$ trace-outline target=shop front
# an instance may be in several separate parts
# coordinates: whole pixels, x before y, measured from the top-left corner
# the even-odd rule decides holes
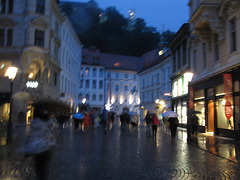
[[[197,115],[199,119],[200,130],[202,130],[207,133],[228,137],[239,139],[240,131],[240,124],[239,120],[240,114],[240,106],[239,108],[240,100],[240,70],[236,70],[220,74],[217,76],[208,79],[198,83],[192,83],[191,86],[193,88],[194,100],[194,110],[199,112]]]
[[[188,111],[188,86],[191,81],[193,74],[188,72],[185,72],[180,76],[174,79],[173,78],[173,83],[172,88],[173,86],[172,93],[172,109],[178,114],[179,126],[186,128],[187,126],[187,121],[188,115],[187,117]]]

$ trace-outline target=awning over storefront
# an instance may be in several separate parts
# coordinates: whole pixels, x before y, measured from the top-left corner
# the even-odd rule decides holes
[[[0,106],[1,106],[5,103],[9,103],[10,101],[10,93],[0,93]]]
[[[69,105],[66,103],[59,100],[44,98],[39,98],[41,99],[35,98],[33,101],[33,106],[37,105],[42,107],[46,109],[51,113],[70,113],[70,105]]]

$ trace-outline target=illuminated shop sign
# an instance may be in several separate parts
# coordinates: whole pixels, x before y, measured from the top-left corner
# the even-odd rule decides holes
[[[37,88],[38,86],[38,82],[36,81],[27,81],[26,86],[28,88]]]

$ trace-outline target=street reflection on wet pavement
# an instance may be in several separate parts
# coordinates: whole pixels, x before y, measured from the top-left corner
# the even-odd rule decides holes
[[[210,152],[217,155],[232,161],[235,162],[239,163],[240,161],[240,142],[230,138],[223,137],[217,136],[212,135],[214,134],[202,133],[198,133],[198,135],[196,136],[192,136],[192,141],[189,142],[189,144],[197,146],[202,149]],[[178,128],[178,139],[183,140],[181,141],[187,142],[187,133],[186,129],[180,128]]]
[[[236,141],[230,139],[210,136],[206,134],[199,133],[190,143],[187,143],[186,130],[179,128],[177,138],[173,139],[160,127],[156,138],[146,136],[146,127],[143,125],[134,130],[132,129],[123,131],[117,122],[110,129],[105,137],[103,134],[103,129],[100,127],[96,129],[85,132],[80,131],[76,132],[73,128],[65,128],[59,135],[57,141],[58,143],[53,152],[49,177],[50,180],[69,180],[114,179],[168,179],[239,179],[240,175],[240,168],[238,163],[239,157],[239,147]],[[11,154],[13,146],[0,146],[0,179],[17,180],[35,180],[36,176],[34,171],[32,158],[25,158]]]

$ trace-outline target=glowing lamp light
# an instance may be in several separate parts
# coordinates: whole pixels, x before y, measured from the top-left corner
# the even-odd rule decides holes
[[[38,86],[38,82],[36,81],[29,81],[26,83],[26,87],[29,88],[37,88]]]
[[[193,73],[189,72],[188,72],[184,74],[184,80],[185,78],[187,82],[191,82],[193,75]]]
[[[9,67],[6,72],[5,75],[6,77],[7,75],[10,80],[14,80],[16,76],[18,69],[17,67]]]
[[[156,98],[155,103],[158,104],[160,100],[158,98],[157,100]]]
[[[29,73],[28,78],[31,78],[29,79],[33,78],[33,73]]]
[[[163,101],[158,102],[162,105],[165,105],[165,102]]]
[[[124,103],[123,102],[123,97],[121,95],[120,100],[120,104]]]
[[[82,103],[85,104],[86,102],[86,98],[83,98]]]
[[[132,104],[133,103],[133,99],[131,95],[130,94],[129,100],[129,104]]]

